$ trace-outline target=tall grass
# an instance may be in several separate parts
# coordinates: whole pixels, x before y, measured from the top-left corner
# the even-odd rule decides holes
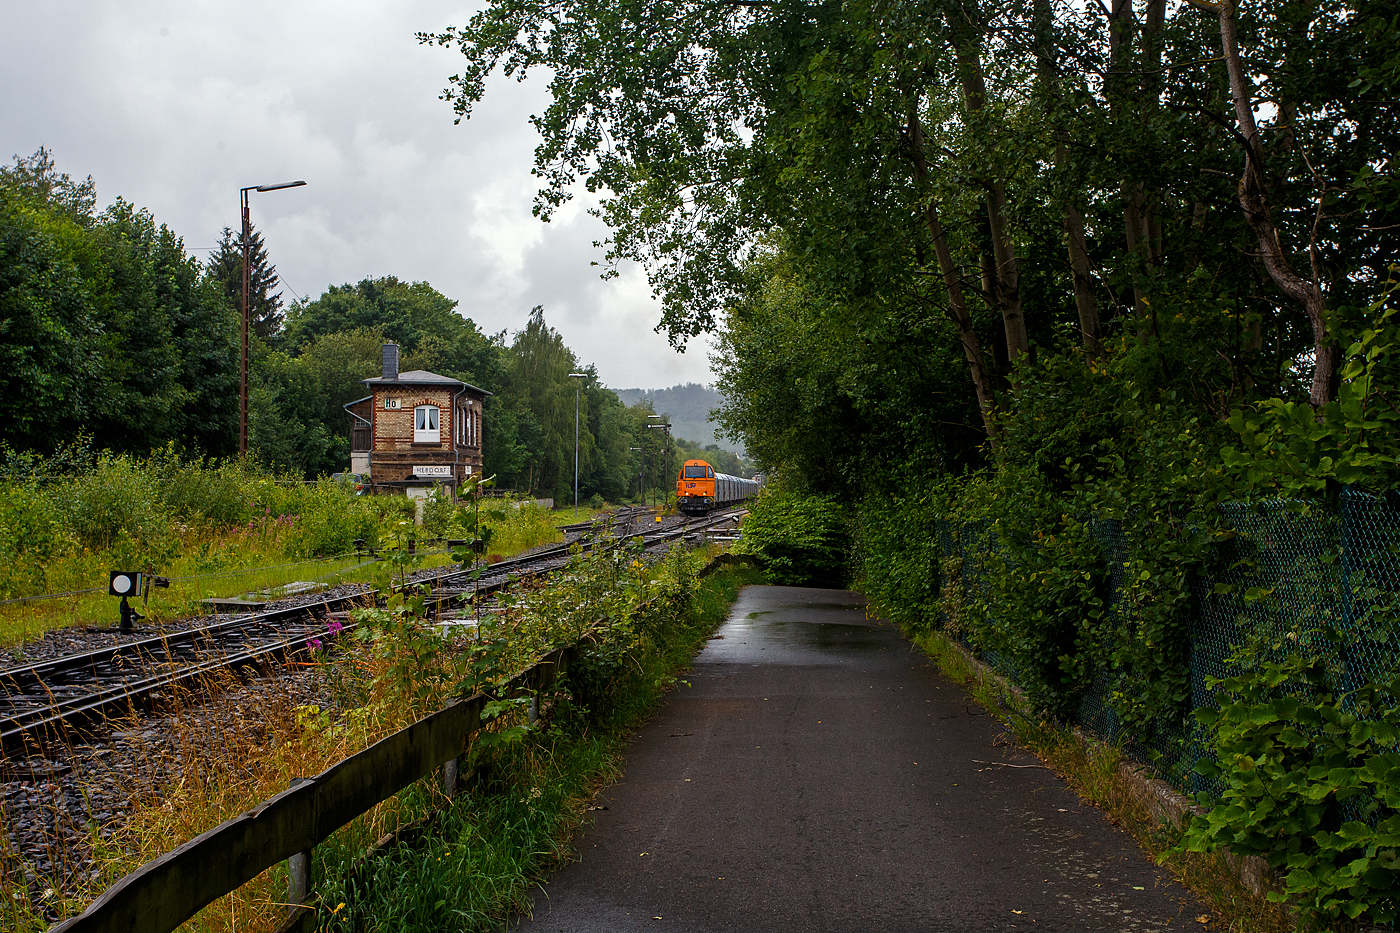
[[[199,600],[273,589],[294,581],[337,583],[367,579],[355,542],[374,549],[399,525],[414,518],[414,503],[400,496],[356,497],[348,486],[325,479],[312,483],[266,469],[251,461],[184,460],[172,450],[158,451],[146,458],[92,453],[78,446],[47,459],[0,449],[0,647],[19,644],[52,628],[76,624],[113,625],[117,617],[116,601],[105,594],[110,569],[141,571],[171,578],[171,588],[154,590],[138,608],[153,622],[201,613]],[[547,513],[535,506],[502,511],[491,550],[504,556],[560,537]],[[436,511],[443,536],[465,536],[464,517],[476,511],[444,499]],[[55,599],[27,599],[48,594],[71,594]]]

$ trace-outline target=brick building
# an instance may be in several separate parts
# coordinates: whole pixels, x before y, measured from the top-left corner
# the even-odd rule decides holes
[[[436,483],[454,490],[467,478],[482,469],[483,403],[489,392],[458,380],[421,370],[399,373],[399,346],[387,343],[383,348],[382,376],[363,380],[372,394],[344,406],[351,418],[351,472],[368,475],[372,491],[378,494],[405,494],[415,498],[425,497]]]

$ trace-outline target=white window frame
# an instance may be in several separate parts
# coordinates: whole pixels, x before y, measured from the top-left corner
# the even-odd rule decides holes
[[[440,407],[435,405],[421,405],[414,408],[414,428],[413,443],[441,443],[440,422]]]

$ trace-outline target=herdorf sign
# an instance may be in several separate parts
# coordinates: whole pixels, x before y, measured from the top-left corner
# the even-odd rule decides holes
[[[414,477],[436,477],[451,478],[453,475],[453,465],[414,465],[412,469]]]

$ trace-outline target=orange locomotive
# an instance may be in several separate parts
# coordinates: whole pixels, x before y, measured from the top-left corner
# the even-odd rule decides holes
[[[685,462],[679,474],[676,491],[678,508],[681,512],[689,514],[702,514],[716,507],[736,503],[754,494],[760,486],[759,482],[716,472],[710,464],[703,460],[690,460]]]

